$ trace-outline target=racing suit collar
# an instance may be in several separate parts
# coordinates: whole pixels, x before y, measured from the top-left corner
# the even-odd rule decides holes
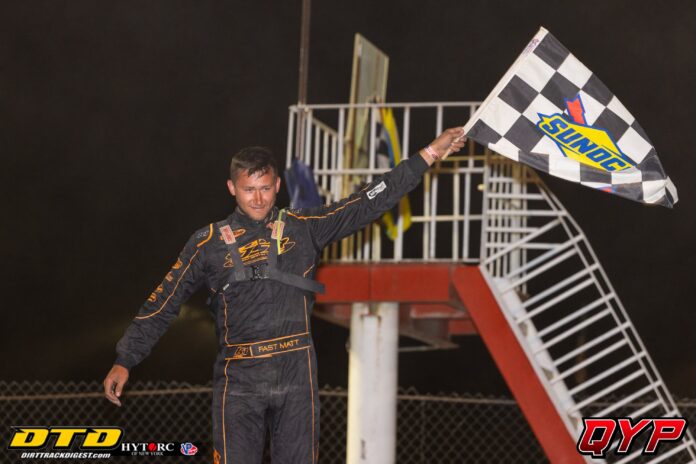
[[[234,222],[244,227],[252,228],[257,227],[265,226],[274,220],[278,217],[278,209],[275,205],[269,212],[267,216],[262,220],[258,221],[254,220],[247,215],[238,207],[236,207],[234,212],[229,216],[229,222]]]

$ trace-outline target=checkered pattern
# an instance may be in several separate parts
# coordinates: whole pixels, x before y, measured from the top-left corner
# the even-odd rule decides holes
[[[612,92],[553,36],[542,28],[465,127],[468,136],[502,155],[559,177],[637,201],[671,207],[677,200],[677,190],[665,173],[650,140],[635,119]],[[536,127],[540,114],[548,115],[566,113],[565,99],[574,99],[577,94],[581,97],[586,125],[606,130],[624,154],[634,161],[637,166],[618,172],[609,172],[586,165],[566,157],[556,143]]]

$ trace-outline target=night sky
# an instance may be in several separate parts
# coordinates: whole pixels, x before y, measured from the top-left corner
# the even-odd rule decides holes
[[[0,8],[0,143],[2,147],[2,324],[0,330],[3,380],[102,380],[114,360],[114,346],[142,302],[162,279],[193,230],[227,216],[234,205],[225,188],[229,156],[244,145],[266,145],[284,159],[288,106],[296,102],[301,1],[50,1],[3,2]],[[584,230],[666,382],[675,395],[696,397],[696,277],[696,153],[693,148],[696,63],[696,3],[688,1],[448,1],[434,2],[314,0],[312,15],[309,84],[309,103],[339,103],[348,101],[354,32],[360,32],[390,55],[388,101],[434,101],[483,100],[542,24],[604,81],[638,120],[655,145],[663,165],[678,188],[680,201],[673,210],[649,207],[554,179],[547,181]],[[216,349],[211,317],[203,307],[204,294],[193,298],[147,360],[133,370],[131,379],[167,379],[208,382]],[[506,393],[505,386],[479,337],[467,337],[457,351],[400,355],[400,384],[430,390]],[[347,385],[346,330],[313,320],[322,384]],[[278,204],[287,205],[287,196],[282,189]]]

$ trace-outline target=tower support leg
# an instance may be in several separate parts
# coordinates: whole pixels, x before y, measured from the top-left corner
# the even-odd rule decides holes
[[[394,464],[396,460],[396,422],[398,355],[398,324],[399,314],[398,303],[376,303],[371,311],[369,304],[357,303],[352,304],[349,357],[349,382],[347,464]]]

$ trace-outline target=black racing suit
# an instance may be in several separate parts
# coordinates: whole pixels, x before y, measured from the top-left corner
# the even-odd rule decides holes
[[[313,293],[274,279],[260,278],[249,280],[234,279],[235,260],[230,250],[231,230],[246,272],[255,269],[268,261],[270,248],[279,245],[275,260],[278,269],[287,274],[313,278],[324,247],[365,227],[397,204],[401,197],[417,186],[428,164],[417,154],[372,182],[360,192],[328,206],[286,211],[281,241],[272,239],[272,225],[280,213],[275,207],[264,221],[253,221],[238,209],[224,221],[207,226],[194,233],[159,287],[151,294],[117,345],[117,363],[129,369],[141,362],[178,314],[181,306],[203,284],[211,292],[211,307],[215,320],[219,351],[214,368],[213,407],[214,462],[224,464],[261,463],[266,427],[270,428],[272,461],[276,464],[316,463],[318,458],[319,412],[316,359],[310,333],[310,317],[315,299]]]

